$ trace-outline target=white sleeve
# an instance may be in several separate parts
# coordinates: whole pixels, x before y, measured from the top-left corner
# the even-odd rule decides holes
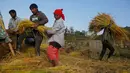
[[[49,34],[54,34],[58,31],[62,29],[61,23],[62,25],[63,23],[62,22],[58,22],[55,24],[54,25],[52,28],[53,29],[47,30],[48,35]]]
[[[101,31],[96,34],[98,35],[102,35],[104,31],[104,29],[101,30]]]
[[[11,29],[12,28],[12,24],[11,19],[9,20],[8,29]]]
[[[19,18],[17,20],[16,27],[14,31],[17,31],[18,30],[18,26],[19,22],[23,19]]]

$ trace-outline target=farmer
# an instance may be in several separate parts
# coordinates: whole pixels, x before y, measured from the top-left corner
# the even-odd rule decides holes
[[[33,38],[35,42],[34,44],[35,46],[35,51],[37,56],[40,56],[40,46],[42,42],[43,38],[42,34],[41,34],[35,29],[40,25],[44,26],[48,21],[48,19],[44,13],[38,10],[38,6],[37,5],[33,3],[34,4],[31,4],[29,8],[30,8],[31,12],[34,13],[30,16],[30,20],[36,24],[32,27],[34,28],[28,28],[24,30],[26,31],[19,36],[19,40],[18,45],[19,43],[18,48],[18,50],[20,50],[21,44],[25,37],[26,38],[28,38],[26,39],[30,38],[28,39]],[[27,33],[29,34],[26,34]]]
[[[114,46],[113,48],[114,40],[113,42],[114,38],[113,40],[113,35],[110,29],[111,25],[110,23],[108,26],[104,28],[104,31],[102,37],[102,46],[103,44],[102,49],[99,59],[102,60],[103,57],[105,53],[107,48],[110,50],[109,54],[107,58],[108,59],[113,55],[114,51]]]
[[[17,18],[17,14],[15,10],[13,9],[9,11],[9,13],[11,17],[11,18],[8,25],[8,30],[7,31],[13,42],[12,42],[14,46],[15,50],[16,48],[16,44],[18,37],[17,31],[17,27],[18,23],[22,20],[18,17]]]
[[[47,53],[48,57],[52,64],[54,66],[58,65],[59,55],[58,50],[62,47],[64,46],[64,37],[65,29],[64,22],[65,18],[63,13],[62,12],[63,9],[56,9],[54,12],[54,17],[55,19],[52,29],[48,30],[47,31],[48,34],[51,35],[52,35],[49,39],[48,43],[49,41],[49,46],[47,50]]]
[[[9,11],[9,13],[11,17],[11,18],[8,25],[9,30],[13,32],[11,33],[15,33],[17,30],[17,28],[16,28],[21,19],[18,17],[17,18],[17,14],[16,11],[12,9],[12,10]]]
[[[6,32],[2,27],[0,24],[0,44],[3,43],[7,43],[11,52],[12,52],[13,56],[15,56],[14,50],[11,44],[12,40],[11,40]]]
[[[7,43],[11,52],[12,52],[13,56],[15,56],[15,54],[11,44],[12,41],[9,37],[5,29],[2,17],[1,13],[0,15],[0,44]]]

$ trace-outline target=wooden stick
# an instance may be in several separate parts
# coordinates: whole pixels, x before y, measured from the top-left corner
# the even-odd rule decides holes
[[[13,56],[15,56],[14,49],[12,47],[11,43],[8,43],[10,50]]]

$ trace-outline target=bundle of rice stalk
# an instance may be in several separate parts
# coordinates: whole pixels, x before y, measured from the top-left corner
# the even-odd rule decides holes
[[[95,32],[95,33],[99,32],[104,28],[108,26],[110,23],[111,25],[110,30],[111,30],[115,37],[115,38],[119,40],[119,39],[122,40],[126,40],[130,39],[126,36],[129,34],[128,31],[127,31],[124,29],[116,25],[116,24],[111,16],[107,14],[103,13],[100,14],[99,12],[98,15],[95,17],[93,19],[90,23],[89,27],[89,31],[91,32]]]
[[[50,44],[41,44],[40,48],[45,49],[47,49],[49,45]]]
[[[72,52],[68,55],[75,57],[80,56],[82,54],[79,52],[73,51],[75,52]]]
[[[25,19],[20,22],[19,23],[17,27],[20,34],[23,33],[26,28],[28,28],[33,27],[35,23],[34,23],[31,21],[27,19]],[[47,29],[51,29],[45,26],[39,26],[35,29],[37,30],[42,34],[45,39],[47,39],[47,37],[44,33]]]
[[[20,22],[19,22],[17,26],[19,33],[23,33],[24,31],[24,29],[31,27],[33,27],[34,24],[36,24],[27,19],[25,19],[23,20]]]
[[[49,29],[52,29],[45,26],[38,26],[37,29],[42,35],[46,40],[47,38],[46,34],[45,36],[45,31]]]

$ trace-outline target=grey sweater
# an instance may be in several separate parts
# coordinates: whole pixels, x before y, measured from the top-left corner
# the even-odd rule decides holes
[[[45,25],[48,21],[48,19],[45,14],[40,11],[39,11],[37,15],[34,15],[34,14],[30,16],[30,20],[34,22],[39,24],[40,25]]]

